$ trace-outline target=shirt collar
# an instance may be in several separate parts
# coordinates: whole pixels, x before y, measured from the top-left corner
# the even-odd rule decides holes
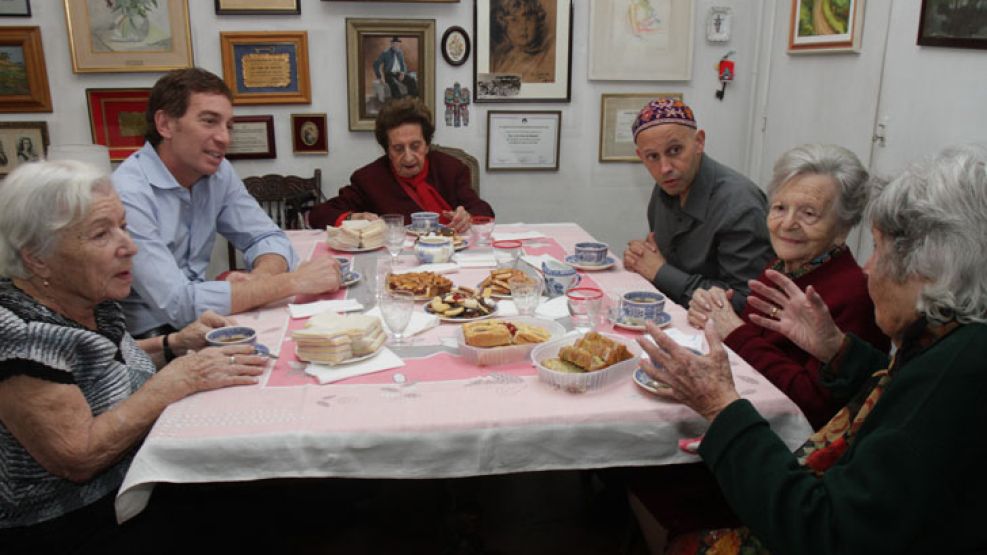
[[[151,185],[159,189],[177,189],[184,188],[177,181],[171,172],[167,168],[150,142],[146,142],[137,154],[138,162]]]

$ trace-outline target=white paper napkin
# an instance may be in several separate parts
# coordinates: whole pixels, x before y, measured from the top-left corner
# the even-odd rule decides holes
[[[326,384],[357,376],[364,375],[400,367],[405,365],[401,358],[385,347],[377,355],[363,361],[339,366],[328,366],[312,363],[307,366],[305,373],[316,378],[320,384]]]
[[[455,257],[456,264],[461,268],[492,268],[497,266],[497,262],[495,256],[489,252],[472,253],[460,252]]]
[[[295,319],[302,318],[306,318],[324,312],[332,311],[341,313],[346,312],[360,311],[364,308],[362,304],[354,299],[344,299],[342,300],[326,300],[303,304],[289,304],[288,306],[291,318]]]
[[[513,300],[509,299],[503,299],[498,301],[497,306],[497,317],[517,316],[519,313]],[[540,301],[539,308],[549,300],[543,296]],[[535,316],[545,317],[536,310]],[[566,308],[566,315],[568,315],[568,311]]]
[[[459,268],[456,263],[443,263],[423,264],[408,268],[401,268],[392,270],[392,274],[402,274],[416,272],[432,272],[438,274],[450,273],[457,272]]]
[[[685,347],[693,349],[705,353],[705,340],[703,334],[699,333],[696,334],[686,333],[674,328],[668,328],[663,330],[665,334],[678,344]],[[654,340],[647,334],[643,336],[654,343]]]
[[[566,296],[560,296],[544,302],[540,303],[535,314],[538,317],[555,320],[570,316]]]
[[[542,267],[542,263],[545,261],[553,261],[560,262],[557,258],[547,254],[542,254],[540,255],[525,255],[521,257],[522,260],[533,267],[541,271]]]
[[[416,310],[413,310],[409,323],[404,333],[405,337],[416,335],[434,327],[438,326],[440,322],[437,316]],[[379,306],[375,307],[367,311],[365,315],[383,318]]]
[[[523,240],[544,238],[545,236],[543,233],[535,231],[507,232],[503,231],[494,231],[492,235],[493,239],[497,241],[506,240]]]

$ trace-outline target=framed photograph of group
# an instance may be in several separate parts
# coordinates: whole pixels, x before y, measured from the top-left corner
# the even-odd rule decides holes
[[[300,0],[215,0],[215,13],[218,15],[295,15],[301,13]]]
[[[861,40],[864,8],[864,0],[791,0],[792,4],[789,37],[788,52],[792,54],[848,52],[859,52]]]
[[[306,31],[273,31],[269,32],[220,32],[224,80],[233,92],[233,105],[282,104],[309,104],[311,100],[311,91]]]
[[[104,72],[161,72],[193,65],[193,57],[187,0],[135,0],[114,2],[83,0],[64,0],[73,70],[77,73]]]
[[[952,2],[929,0],[922,0],[917,45],[977,49],[987,49],[987,6],[975,0]]]
[[[488,114],[487,156],[486,165],[487,171],[558,171],[559,165],[561,122],[561,111],[506,111],[490,110]]]
[[[0,0],[0,17],[30,17],[31,13],[30,0]]]
[[[5,63],[0,64],[0,113],[29,112],[52,112],[52,104],[42,44],[40,27],[0,27],[0,57]]]
[[[146,128],[145,114],[147,107],[151,88],[110,88],[86,90],[93,143],[108,146],[111,161],[121,161],[144,145]]]
[[[571,0],[474,0],[474,93],[476,102],[569,102],[571,93],[571,63],[573,12]]]
[[[277,157],[274,133],[273,115],[256,115],[254,116],[234,116],[230,142],[225,158],[232,160],[247,159],[272,159]]]
[[[677,81],[687,81],[691,79],[693,53],[693,36],[695,9],[693,0],[669,0],[660,2],[636,1],[590,0],[590,25],[588,51],[589,63],[588,74],[590,80]]]
[[[641,109],[649,102],[658,97],[668,97],[682,99],[683,95],[679,93],[670,93],[653,92],[649,93],[606,93],[601,95],[599,154],[599,162],[641,162],[637,156],[631,127]]]
[[[347,18],[346,23],[347,59],[347,78],[349,125],[350,131],[369,131],[373,129],[376,116],[384,103],[390,99],[408,96],[420,97],[430,109],[435,113],[435,20],[395,19],[357,19]]]
[[[47,123],[42,121],[29,121],[25,122],[0,122],[0,177],[4,177],[21,163],[36,161],[44,157],[49,143]]]

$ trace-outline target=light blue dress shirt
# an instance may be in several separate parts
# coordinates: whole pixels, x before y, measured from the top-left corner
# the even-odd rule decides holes
[[[138,247],[133,266],[133,284],[131,294],[123,303],[129,331],[135,336],[166,323],[178,329],[195,320],[204,310],[211,309],[223,315],[231,313],[231,285],[224,281],[207,281],[206,274],[217,232],[242,252],[249,267],[261,255],[271,253],[283,256],[292,271],[297,267],[298,259],[286,235],[279,229],[248,192],[228,161],[224,160],[215,174],[203,177],[188,189],[180,186],[148,142],[143,147],[123,162],[113,174],[113,183],[126,209],[128,230]]]

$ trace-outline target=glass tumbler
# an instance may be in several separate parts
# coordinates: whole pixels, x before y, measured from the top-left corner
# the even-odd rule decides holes
[[[599,315],[602,307],[603,293],[601,289],[589,287],[577,287],[570,289],[566,292],[567,302],[573,327],[577,332],[584,333],[594,330],[599,322]]]
[[[503,240],[501,241],[495,241],[492,243],[495,258],[498,267],[507,267],[516,268],[522,254],[522,245],[521,241],[515,240]]]
[[[509,278],[508,283],[510,290],[512,299],[520,316],[533,316],[539,304],[543,285],[537,278],[526,275],[520,275]]]
[[[471,226],[470,230],[473,237],[475,246],[488,246],[491,242],[491,238],[495,224],[494,218],[489,216],[471,216]]]

